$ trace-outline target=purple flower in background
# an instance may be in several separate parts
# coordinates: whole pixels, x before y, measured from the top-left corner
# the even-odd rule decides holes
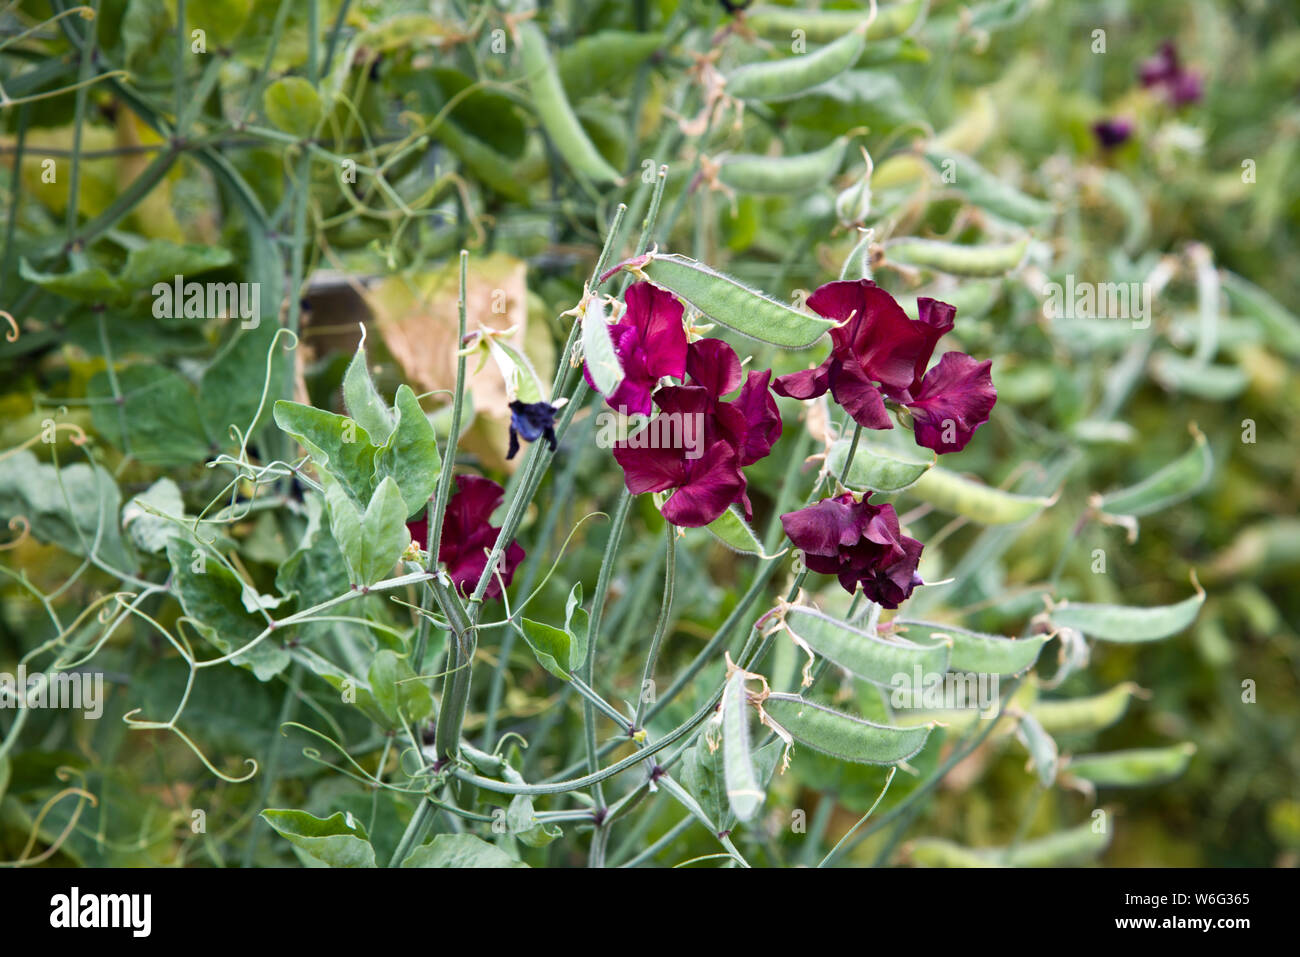
[[[1131,138],[1134,128],[1132,120],[1126,117],[1121,117],[1101,120],[1093,124],[1092,131],[1100,146],[1108,150],[1120,146]]]
[[[682,378],[685,373],[687,338],[683,323],[683,305],[672,294],[647,282],[639,282],[630,286],[623,295],[627,310],[618,322],[610,327],[611,337],[625,376],[618,387],[606,400],[610,407],[628,414],[649,415],[652,408],[651,395],[662,377]],[[596,385],[584,366],[586,381],[593,389]]]
[[[1175,44],[1171,41],[1165,41],[1157,54],[1140,63],[1138,74],[1142,85],[1147,88],[1162,87],[1169,101],[1175,106],[1180,106],[1199,101],[1203,94],[1203,81],[1199,74],[1182,66]]]
[[[446,568],[455,588],[462,592],[474,588],[487,565],[488,556],[501,529],[491,525],[489,519],[504,497],[504,489],[492,480],[478,476],[456,475],[455,480],[457,491],[448,501],[439,549],[438,559]],[[517,543],[512,541],[504,554],[499,578],[494,574],[485,592],[486,598],[500,598],[502,581],[507,586],[511,583],[515,569],[525,556],[525,550]],[[416,543],[423,548],[427,541],[428,529],[427,516],[407,522],[407,527]]]
[[[811,571],[838,576],[841,586],[852,595],[860,583],[865,596],[886,608],[897,608],[922,581],[916,570],[923,547],[921,542],[902,535],[893,505],[869,503],[870,492],[858,502],[850,492],[780,516],[787,537],[803,552],[805,566]]]
[[[831,282],[818,288],[807,302],[814,312],[843,323],[830,331],[833,352],[820,367],[779,377],[772,386],[777,394],[802,399],[817,397],[828,391],[858,425],[876,430],[894,427],[884,404],[887,398],[910,409],[917,423],[915,439],[920,444],[942,454],[963,449],[975,430],[986,421],[996,398],[989,372],[990,362],[979,363],[963,353],[947,353],[930,373],[925,372],[939,339],[953,328],[956,310],[952,305],[926,297],[918,297],[918,320],[910,319],[893,297],[868,280]]]

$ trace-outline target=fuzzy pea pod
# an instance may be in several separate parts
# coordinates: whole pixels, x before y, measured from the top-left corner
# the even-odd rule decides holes
[[[1159,640],[1181,632],[1194,622],[1205,599],[1205,592],[1193,578],[1197,594],[1175,604],[1147,607],[1065,602],[1052,609],[1048,617],[1057,628],[1073,628],[1094,639],[1123,643],[1135,643]]]
[[[619,174],[600,154],[581,125],[568,99],[540,28],[532,20],[517,24],[517,40],[533,104],[543,128],[559,153],[575,173],[598,184],[615,183],[620,179]]]
[[[1206,363],[1170,350],[1163,350],[1152,357],[1152,374],[1159,383],[1169,390],[1195,396],[1212,401],[1226,401],[1240,395],[1249,385],[1249,375],[1237,366]]]
[[[1184,772],[1196,750],[1196,746],[1189,741],[1177,745],[1155,748],[1132,749],[1107,753],[1074,756],[1063,768],[1075,777],[1088,781],[1097,787],[1138,787],[1162,783],[1178,777]]]
[[[852,67],[865,49],[867,22],[859,21],[846,33],[812,53],[798,55],[774,61],[766,61],[746,64],[726,75],[726,92],[736,98],[771,102],[792,99],[832,79]]]
[[[1016,494],[982,484],[940,467],[935,467],[922,474],[908,492],[941,510],[955,513],[985,524],[1009,524],[1027,519],[1053,503],[1054,498]]]
[[[758,810],[764,800],[764,792],[757,779],[751,754],[745,684],[748,674],[738,668],[727,681],[721,704],[722,712],[724,775],[730,807],[740,821],[749,821]]]
[[[821,43],[833,41],[863,24],[863,11],[850,9],[808,9],[798,6],[757,5],[746,10],[745,24],[760,34],[768,37],[788,40],[797,29],[809,40]],[[916,21],[925,0],[902,0],[881,6],[875,19],[866,29],[867,39],[881,39],[896,36],[909,28]]]
[[[801,606],[792,606],[785,611],[785,625],[792,635],[819,655],[865,680],[882,687],[892,687],[900,674],[910,682],[919,667],[921,675],[946,673],[949,665],[949,643],[942,641],[925,645],[899,641],[886,641],[869,632],[858,629],[816,610]]]
[[[1114,724],[1122,718],[1134,693],[1139,689],[1133,682],[1124,682],[1100,694],[1068,699],[1039,699],[1033,705],[1031,710],[1045,730],[1051,733],[1079,733],[1099,731]]]
[[[675,254],[653,254],[638,266],[636,260],[629,263],[651,281],[671,291],[705,315],[746,336],[787,348],[800,349],[810,346],[834,325],[833,321],[796,310],[694,260]]]
[[[1022,639],[1014,639],[974,631],[945,624],[921,621],[906,620],[899,623],[909,631],[915,629],[924,633],[930,638],[942,638],[951,643],[949,666],[950,670],[1003,675],[1020,673],[1035,664],[1049,636],[1044,634]]]
[[[925,151],[925,157],[938,171],[952,177],[951,182],[972,204],[1000,218],[1025,226],[1039,225],[1053,214],[1052,206],[1045,201],[1029,196],[998,178],[968,157],[957,152],[933,146]]]
[[[1094,826],[1092,822],[1009,847],[968,848],[940,838],[918,838],[907,846],[907,855],[914,864],[930,867],[1042,867],[1071,865],[1094,859],[1106,850],[1110,841],[1109,828]]]
[[[887,243],[886,252],[889,259],[905,266],[924,267],[954,275],[974,277],[995,277],[1004,275],[1017,267],[1023,259],[1030,241],[1027,237],[1009,244],[995,245],[964,245],[919,238],[903,238]]]
[[[1263,333],[1271,344],[1291,358],[1300,357],[1300,320],[1260,287],[1231,272],[1222,273],[1222,287],[1232,305],[1257,323]]]
[[[765,700],[764,707],[768,715],[797,741],[825,754],[850,762],[872,764],[891,764],[906,760],[921,751],[933,726],[927,725],[906,728],[880,725],[804,700],[798,696],[774,693]]]
[[[1194,444],[1192,448],[1136,485],[1104,495],[1098,504],[1101,510],[1113,515],[1144,516],[1193,496],[1208,483],[1213,472],[1213,458],[1204,435],[1193,426]]]
[[[848,142],[847,137],[840,137],[824,148],[809,153],[776,157],[742,154],[728,155],[722,162],[717,175],[721,183],[743,194],[783,194],[807,192],[825,185],[840,168]]]

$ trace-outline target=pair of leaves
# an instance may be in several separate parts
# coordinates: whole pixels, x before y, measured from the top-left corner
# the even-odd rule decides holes
[[[339,812],[322,819],[302,810],[284,809],[267,809],[262,812],[263,819],[293,846],[295,853],[306,867],[376,867],[375,852],[364,825],[349,813]],[[428,844],[416,848],[401,864],[402,868],[419,867],[496,868],[526,866],[491,844],[469,834],[439,834]]]
[[[589,615],[581,606],[583,598],[581,582],[574,585],[567,600],[565,627],[561,629],[526,618],[522,619],[521,630],[525,640],[544,669],[561,680],[570,681],[572,671],[581,670],[585,663],[588,651],[588,633]]]

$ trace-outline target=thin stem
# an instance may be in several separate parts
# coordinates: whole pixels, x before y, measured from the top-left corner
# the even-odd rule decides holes
[[[676,528],[666,522],[666,545],[664,594],[659,616],[644,666],[638,694],[634,728],[641,729],[647,701],[646,691],[651,685],[662,642],[667,631],[671,616],[675,585],[676,559]]]

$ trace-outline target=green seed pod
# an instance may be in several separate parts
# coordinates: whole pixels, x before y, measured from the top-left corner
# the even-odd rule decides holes
[[[747,675],[743,670],[736,670],[726,684],[722,701],[724,775],[731,808],[740,821],[749,821],[758,810],[764,800],[764,792],[756,777],[751,755],[745,683]]]
[[[818,43],[830,43],[862,25],[863,16],[862,10],[830,9],[808,9],[797,6],[758,5],[745,10],[745,24],[760,34],[770,38],[788,40],[796,30],[802,31],[808,40]],[[901,34],[915,22],[926,0],[903,0],[880,7],[876,18],[867,29],[867,39],[883,39]]]
[[[974,205],[1002,219],[1026,226],[1038,225],[1051,217],[1053,210],[1049,203],[1029,196],[996,177],[966,155],[931,146],[924,154],[935,169],[944,174],[945,178]]]
[[[851,489],[887,492],[902,490],[911,486],[934,465],[935,457],[932,453],[928,460],[913,452],[894,448],[870,440],[860,439],[844,483]],[[842,475],[851,440],[842,439],[835,442],[828,453],[827,468],[836,476]]]
[[[1009,847],[967,848],[940,838],[921,838],[910,842],[906,849],[907,856],[916,865],[931,867],[1042,867],[1075,865],[1096,858],[1106,850],[1110,841],[1109,828],[1097,829],[1092,822]]]
[[[887,641],[872,633],[860,630],[813,609],[794,605],[785,611],[785,624],[789,630],[816,653],[860,678],[885,688],[893,687],[896,677],[902,675],[910,682],[919,667],[921,675],[942,674],[948,670],[950,644],[942,640],[924,645],[900,641]]]
[[[1249,377],[1245,371],[1236,366],[1212,365],[1169,350],[1163,350],[1152,357],[1152,375],[1162,385],[1170,390],[1213,401],[1225,401],[1240,395],[1249,386]]]
[[[1225,271],[1222,276],[1222,286],[1232,305],[1258,324],[1272,346],[1292,358],[1300,358],[1300,320],[1260,287],[1231,272]]]
[[[1041,787],[1050,788],[1055,782],[1059,761],[1058,749],[1055,741],[1042,726],[1032,713],[1027,713],[1020,716],[1016,734],[1018,739],[1025,747],[1029,754],[1031,764],[1038,776]]]
[[[639,267],[648,279],[674,293],[705,315],[746,336],[787,348],[800,349],[810,346],[834,325],[833,321],[798,311],[694,260],[675,254],[657,254]]]
[[[1160,510],[1194,495],[1207,484],[1213,473],[1213,458],[1204,435],[1193,426],[1194,445],[1191,449],[1138,484],[1106,495],[1101,500],[1098,507],[1112,515],[1143,516]]]
[[[450,151],[456,155],[477,180],[503,196],[521,203],[527,203],[529,196],[520,179],[518,167],[479,139],[464,131],[449,118],[444,118],[433,133]]]
[[[838,171],[843,159],[848,140],[844,137],[840,137],[824,148],[810,153],[776,157],[734,154],[722,160],[718,175],[720,182],[742,194],[785,194],[806,192],[824,186]]]
[[[902,265],[924,267],[955,275],[975,277],[994,277],[1001,276],[1016,268],[1024,258],[1029,242],[1027,237],[1013,243],[996,246],[959,245],[935,240],[908,238],[892,241],[885,246],[888,258]]]
[[[1205,599],[1205,592],[1193,578],[1197,594],[1178,603],[1164,606],[1144,607],[1064,602],[1052,609],[1048,616],[1055,627],[1073,628],[1094,639],[1125,643],[1133,643],[1159,640],[1181,632],[1194,622]]]
[[[903,620],[898,622],[910,632],[914,631],[926,639],[945,639],[951,643],[949,668],[954,671],[1004,675],[1020,673],[1035,664],[1049,636],[1044,634],[1022,639],[1012,639],[1001,636],[977,632],[945,624],[921,621]]]
[[[1070,758],[1064,768],[1073,776],[1090,782],[1097,787],[1139,787],[1161,783],[1177,778],[1184,772],[1197,748],[1189,741],[1180,744],[1166,747],[1128,750],[1099,754],[1081,755]]]
[[[528,20],[517,25],[517,40],[533,104],[543,128],[559,153],[574,172],[598,184],[614,183],[620,180],[618,172],[601,156],[576,117],[565,93],[542,32],[535,22]]]
[[[908,491],[921,500],[942,510],[962,515],[984,524],[1004,524],[1022,521],[1031,517],[1054,502],[1053,498],[1014,494],[968,479],[940,467],[934,467],[924,473]]]
[[[750,63],[738,68],[726,76],[726,93],[737,98],[772,102],[796,98],[805,92],[830,80],[851,67],[861,55],[865,46],[866,23],[860,20],[850,31],[812,53],[798,55],[778,60]]]
[[[847,761],[871,764],[891,764],[906,760],[920,751],[930,733],[931,725],[907,728],[879,725],[806,701],[795,695],[773,694],[763,703],[767,714],[797,741],[825,754]]]
[[[1096,732],[1112,725],[1122,718],[1134,693],[1139,687],[1131,682],[1124,682],[1098,695],[1066,699],[1037,699],[1031,710],[1045,730],[1054,734]]]

